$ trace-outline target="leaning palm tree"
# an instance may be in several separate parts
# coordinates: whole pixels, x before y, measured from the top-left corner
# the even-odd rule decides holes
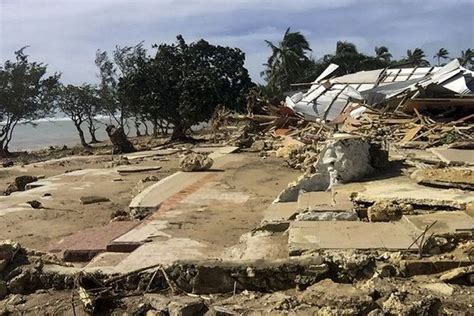
[[[412,50],[407,50],[407,61],[413,66],[417,66],[415,67],[422,66],[428,66],[431,64],[425,59],[424,59],[426,56],[423,50],[419,48],[415,48],[412,52]]]
[[[466,66],[466,68],[470,64],[471,66],[474,65],[474,50],[472,49],[467,49],[466,51],[462,51],[461,53],[461,57],[458,58],[459,61],[462,66]]]
[[[276,91],[281,92],[290,88],[290,84],[301,79],[300,76],[304,71],[304,67],[309,60],[308,56],[306,55],[311,49],[309,44],[305,37],[299,32],[290,32],[290,28],[288,28],[285,33],[282,40],[278,44],[274,44],[271,42],[266,40],[267,45],[271,48],[272,52],[265,65],[266,69],[261,74],[267,82],[269,86],[275,89]]]
[[[440,48],[438,52],[433,56],[433,58],[437,58],[438,66],[440,66],[440,59],[447,59],[449,58],[449,54],[448,50],[444,48]]]
[[[355,44],[345,41],[338,41],[336,45],[336,55],[353,54],[357,54],[358,52]]]
[[[382,60],[388,62],[391,60],[392,56],[387,47],[383,46],[377,47],[376,45],[375,50],[376,55],[375,57],[380,60]]]

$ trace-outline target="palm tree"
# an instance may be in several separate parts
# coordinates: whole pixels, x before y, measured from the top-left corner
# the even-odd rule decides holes
[[[391,54],[386,46],[382,46],[378,47],[376,46],[375,48],[376,58],[383,61],[390,62],[391,58],[392,58],[392,54]]]
[[[472,49],[467,49],[466,51],[462,51],[461,53],[461,57],[458,58],[459,61],[462,66],[464,66],[468,67],[470,63],[470,65],[474,65],[474,50]]]
[[[304,67],[309,60],[308,56],[306,55],[311,49],[309,44],[305,37],[299,32],[291,32],[289,27],[284,34],[283,39],[276,45],[269,41],[265,40],[265,41],[272,51],[272,55],[268,59],[267,63],[265,64],[266,68],[261,74],[265,79],[270,87],[274,88],[277,92],[282,92],[290,88],[290,84],[296,81],[301,80],[301,76],[304,71]]]
[[[412,50],[407,50],[407,61],[413,66],[417,66],[415,67],[422,66],[428,66],[431,64],[425,59],[424,59],[426,56],[423,50],[419,48],[415,48],[412,52]]]
[[[449,58],[449,54],[448,50],[444,48],[440,48],[438,52],[433,56],[433,58],[437,58],[438,64],[439,67],[440,65],[440,59],[447,59]]]
[[[336,45],[336,55],[353,54],[357,54],[358,52],[355,44],[345,41],[338,41]]]

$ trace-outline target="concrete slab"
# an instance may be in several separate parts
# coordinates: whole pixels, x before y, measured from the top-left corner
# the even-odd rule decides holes
[[[262,221],[262,223],[289,221],[292,218],[299,212],[297,210],[298,206],[298,202],[286,202],[284,203],[273,203],[269,206],[265,212],[264,218]]]
[[[121,173],[119,174],[136,173],[142,172],[157,171],[159,170],[163,167],[159,166],[123,166],[125,167],[121,167],[117,168],[117,172]]]
[[[461,149],[439,148],[433,148],[430,150],[444,162],[448,164],[461,164],[474,165],[474,150],[466,149]]]
[[[386,223],[377,223],[346,221],[318,221],[314,222],[302,221],[290,223],[289,236],[289,249],[290,255],[297,255],[307,251],[323,249],[376,249],[399,250],[406,250],[416,237],[416,233],[405,223],[398,222]]]
[[[216,171],[208,171],[204,172],[177,172],[161,180],[145,189],[132,200],[129,206],[130,210],[139,213],[143,211],[156,211],[166,201],[170,203],[175,203],[178,199],[182,200],[190,194],[198,190],[201,186],[214,177],[218,176],[220,172]],[[226,164],[241,160],[243,158],[238,155],[226,154],[222,154],[222,156],[218,156],[213,166],[216,169],[223,168]],[[233,150],[234,146],[228,148],[223,151]],[[195,186],[197,182],[199,186]],[[170,200],[172,198],[175,200]]]
[[[178,172],[161,180],[145,189],[132,200],[129,206],[130,209],[140,211],[141,209],[148,210],[157,210],[163,202],[170,198],[170,197],[196,182],[212,174],[212,172]]]
[[[132,221],[122,221],[120,222],[112,222],[104,226],[96,227],[84,230],[64,238],[58,242],[51,245],[49,251],[55,253],[62,253],[64,261],[74,262],[91,260],[97,253],[105,252],[108,244],[113,240],[124,234],[140,223]]]
[[[438,222],[430,229],[430,233],[441,234],[449,234],[456,233],[456,229],[474,229],[474,218],[462,211],[451,211],[449,212],[437,212],[429,214],[419,215],[404,215],[402,219],[412,224],[421,231],[423,231],[427,225],[433,224],[434,220]]]
[[[171,155],[179,152],[179,150],[177,149],[155,149],[157,150],[152,150],[136,152],[122,155],[124,157],[128,159],[129,160],[134,160],[152,157],[156,156],[160,156]]]
[[[189,260],[208,259],[212,258],[210,248],[206,244],[193,240],[185,238],[174,238],[167,240],[158,242],[148,243],[141,246],[133,252],[117,265],[116,265],[115,270],[120,273],[125,273],[136,270],[159,264],[166,266],[181,260]]]
[[[87,268],[98,267],[110,267],[114,266],[118,264],[126,258],[129,254],[130,253],[112,252],[105,252],[99,254],[92,259],[86,266]]]
[[[372,203],[378,201],[396,201],[400,203],[405,203],[412,204],[416,206],[427,206],[443,208],[450,208],[462,210],[466,209],[466,204],[474,202],[474,193],[455,189],[448,189],[450,190],[428,187],[417,184],[412,180],[407,177],[401,176],[384,180],[380,180],[368,182],[364,185],[364,190],[356,194],[355,201],[368,202]]]
[[[410,175],[410,178],[414,180],[418,183],[424,185],[433,187],[448,188],[455,188],[465,190],[474,190],[474,167],[469,167],[467,168],[461,168],[457,169],[453,168],[431,169],[418,169]]]
[[[233,153],[239,150],[239,147],[231,146],[227,146],[225,147],[215,148],[211,154],[209,156],[210,158],[215,159],[223,156],[229,154]]]
[[[330,192],[322,191],[316,192],[307,192],[299,195],[298,200],[298,211],[318,211],[325,212],[330,211],[334,212],[339,211],[348,211],[352,209],[353,205],[348,196],[347,192],[337,192],[334,197],[334,202]]]
[[[146,220],[123,235],[117,238],[110,242],[107,246],[107,251],[115,252],[120,251],[126,252],[130,252],[134,250],[146,242],[151,241],[156,238],[163,238],[167,239],[171,237],[171,235],[165,233],[162,231],[168,228],[168,221],[152,220]]]
[[[54,176],[36,183],[42,184],[41,186],[37,186],[26,191],[16,192],[9,196],[0,196],[0,216],[11,212],[31,210],[31,206],[25,203],[28,201],[35,200],[43,202],[47,199],[54,202],[55,196],[60,194],[62,199],[69,197],[74,200],[78,200],[80,196],[95,193],[94,187],[99,183],[104,183],[114,178],[118,173],[112,169],[84,169]],[[43,197],[47,192],[53,197]]]

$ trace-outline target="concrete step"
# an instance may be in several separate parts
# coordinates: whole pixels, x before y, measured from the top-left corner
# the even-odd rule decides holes
[[[396,250],[406,250],[419,233],[407,223],[397,222],[376,223],[355,221],[296,221],[290,223],[289,232],[289,242],[288,246],[290,255],[298,255],[307,251],[313,251],[323,249],[373,249]]]
[[[429,233],[441,234],[450,234],[461,233],[466,234],[466,229],[474,229],[474,219],[463,211],[441,211],[433,213],[420,215],[404,215],[401,219],[414,225],[420,232],[424,231],[425,227],[437,221],[435,225],[429,229]],[[457,229],[464,230],[464,232],[457,231]]]
[[[134,228],[134,227],[140,223],[133,221],[123,221],[119,222],[112,222],[102,226],[83,230],[64,238],[57,242],[50,245],[49,250],[51,252],[61,254],[64,260],[70,262],[83,262],[88,261],[98,254],[106,251],[107,246],[110,242]]]
[[[296,202],[284,202],[282,203],[273,203],[268,207],[266,211],[263,219],[259,228],[260,230],[279,231],[283,231],[287,229],[289,225],[289,221],[293,219],[298,213],[297,209],[298,203]]]

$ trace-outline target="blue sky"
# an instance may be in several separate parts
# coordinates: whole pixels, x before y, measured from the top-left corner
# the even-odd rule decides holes
[[[311,1],[301,0],[154,0],[0,0],[0,62],[13,57],[13,51],[25,45],[30,45],[27,52],[33,60],[47,63],[51,71],[61,71],[63,83],[97,82],[94,60],[96,49],[111,50],[116,46],[133,45],[141,41],[148,47],[155,43],[174,41],[177,34],[182,34],[188,42],[203,38],[213,43],[241,48],[246,54],[246,65],[253,79],[261,82],[259,74],[270,51],[263,40],[279,41],[287,27],[301,31],[310,42],[315,58],[334,51],[337,40],[346,40],[355,43],[361,52],[372,53],[375,46],[386,45],[396,58],[406,55],[406,49],[420,47],[424,49],[431,62],[436,62],[431,58],[440,47],[446,47],[453,57],[458,56],[461,50],[474,46],[474,0],[425,0],[421,1],[389,0],[315,0]]]

